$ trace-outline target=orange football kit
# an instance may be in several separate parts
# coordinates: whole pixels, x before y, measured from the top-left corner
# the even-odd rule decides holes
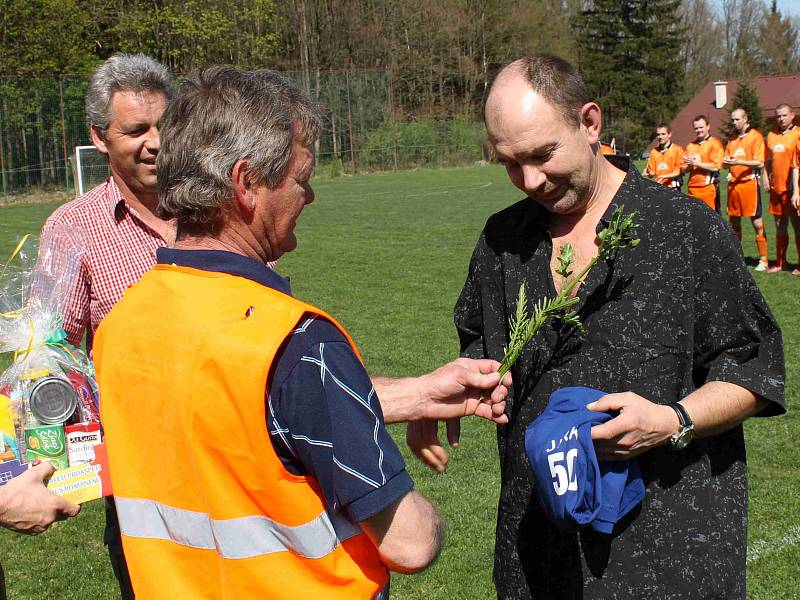
[[[747,166],[736,165],[729,168],[728,183],[728,216],[761,217],[760,199],[758,187],[758,168]],[[765,145],[763,137],[757,130],[750,129],[743,135],[739,135],[730,139],[725,150],[725,155],[733,159],[764,162],[765,158]]]
[[[680,188],[680,176],[674,177],[665,177],[662,175],[677,171],[679,172],[683,163],[682,158],[684,151],[680,145],[670,143],[667,147],[661,150],[657,147],[652,150],[649,155],[646,167],[649,173],[654,176],[657,182],[663,185],[673,188]]]
[[[770,177],[770,213],[774,215],[784,215],[793,210],[790,200],[791,191],[791,169],[798,167],[798,138],[800,134],[800,129],[793,126],[781,133],[771,131],[767,137],[767,160],[771,162]]]
[[[761,218],[761,206],[758,179],[759,168],[739,165],[729,166],[728,183],[728,217],[742,217]],[[763,136],[756,129],[750,129],[744,134],[740,134],[730,139],[725,150],[725,155],[731,159],[765,162],[765,145]],[[756,227],[756,242],[761,264],[756,270],[763,270],[767,264],[767,240],[763,225]],[[734,231],[740,240],[742,235],[741,229],[734,225]]]
[[[688,194],[703,201],[711,208],[719,212],[718,173],[709,171],[695,166],[689,168]],[[685,154],[693,157],[695,161],[713,164],[716,168],[721,168],[724,152],[722,145],[716,138],[710,136],[699,142],[693,142],[687,145]]]
[[[791,203],[792,186],[791,177],[791,170],[798,167],[798,158],[800,134],[800,129],[793,125],[783,132],[771,131],[767,137],[767,159],[770,163],[770,213],[778,217],[792,215],[795,210]],[[780,269],[785,265],[789,242],[789,236],[776,234],[776,269]],[[796,245],[800,257],[800,237],[796,236]]]

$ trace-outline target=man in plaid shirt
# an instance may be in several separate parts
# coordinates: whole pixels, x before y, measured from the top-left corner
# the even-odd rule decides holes
[[[70,292],[63,316],[63,324],[69,342],[78,347],[86,334],[86,351],[91,352],[94,333],[100,322],[122,296],[126,289],[154,265],[156,248],[173,245],[175,234],[174,222],[157,217],[158,189],[155,162],[160,147],[158,123],[172,93],[172,78],[167,68],[146,55],[116,54],[97,68],[90,81],[85,103],[91,138],[98,150],[107,157],[111,175],[107,181],[60,207],[48,218],[42,231],[42,239],[56,235],[64,228],[79,229],[84,242],[80,271]],[[112,503],[107,505],[107,523],[105,537],[115,575],[119,580],[123,598],[134,598],[123,555],[117,517]]]
[[[93,143],[101,153],[107,156],[111,177],[105,182],[59,208],[47,219],[42,232],[43,239],[60,227],[80,228],[85,236],[84,254],[79,275],[71,292],[64,315],[64,325],[70,343],[79,345],[86,333],[87,351],[91,351],[93,334],[102,319],[121,297],[125,290],[155,264],[155,252],[158,247],[171,245],[174,238],[174,222],[157,217],[158,191],[155,160],[159,150],[158,122],[172,92],[172,78],[167,68],[148,56],[117,54],[101,65],[92,76],[86,98],[86,112]]]

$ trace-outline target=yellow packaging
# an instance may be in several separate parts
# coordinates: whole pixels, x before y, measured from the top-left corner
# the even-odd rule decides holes
[[[100,474],[102,466],[89,463],[57,470],[47,484],[48,489],[71,502],[78,504],[99,498],[104,496]]]
[[[0,394],[0,463],[13,460],[20,460],[20,455],[18,447],[10,398],[4,394]]]
[[[47,485],[48,489],[70,501],[78,504],[97,499],[112,494],[111,482],[108,476],[108,466],[107,456],[104,443],[94,446],[95,458],[92,462],[58,470],[53,474]]]

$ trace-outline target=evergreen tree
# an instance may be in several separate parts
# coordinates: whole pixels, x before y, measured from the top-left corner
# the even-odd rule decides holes
[[[729,116],[735,110],[740,108],[745,110],[748,116],[750,128],[758,130],[763,133],[764,122],[758,96],[752,85],[746,82],[741,82],[734,96],[729,111]],[[730,117],[721,128],[721,134],[724,139],[729,139],[737,135],[738,133]]]
[[[624,152],[638,153],[648,145],[653,126],[660,121],[669,121],[679,109],[682,96],[683,81],[685,76],[681,54],[685,39],[685,30],[680,19],[681,0],[594,0],[574,18],[578,50],[578,62],[590,93],[604,111],[606,133],[617,137],[618,144],[623,137]]]

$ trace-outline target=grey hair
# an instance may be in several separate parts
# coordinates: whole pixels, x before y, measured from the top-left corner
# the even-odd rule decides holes
[[[322,133],[323,111],[290,78],[271,70],[242,71],[233,67],[216,65],[182,81],[175,97],[166,110],[160,124],[161,147],[157,159],[157,172],[160,194],[158,213],[163,218],[176,218],[179,237],[188,234],[214,234],[222,226],[222,214],[231,206],[234,190],[232,171],[237,160],[248,159],[246,175],[252,182],[274,189],[285,180],[295,138],[306,147],[312,145]]]
[[[154,59],[143,54],[126,54],[118,53],[108,59],[96,69],[91,78],[85,100],[85,109],[88,123],[105,134],[112,119],[111,101],[114,93],[120,91],[163,93],[168,100],[172,94],[172,76],[166,67]]]

